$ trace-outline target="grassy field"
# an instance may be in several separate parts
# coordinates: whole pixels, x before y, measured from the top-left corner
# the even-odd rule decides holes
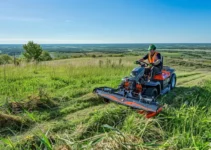
[[[193,55],[177,52],[170,53],[164,52],[164,63],[176,69],[177,79],[177,87],[172,91],[158,100],[165,108],[159,115],[151,119],[147,119],[130,108],[113,103],[104,103],[102,99],[91,93],[95,87],[105,86],[118,87],[122,77],[129,75],[131,70],[136,66],[132,63],[140,57],[138,56],[110,57],[82,58],[77,58],[44,62],[38,64],[32,63],[26,64],[24,63],[18,66],[10,65],[0,65],[0,149],[87,149],[170,149],[174,150],[179,149],[193,149],[206,150],[211,149],[211,135],[210,131],[211,127],[211,71],[211,61],[208,55],[203,55],[203,53],[194,53],[203,57],[197,57]]]

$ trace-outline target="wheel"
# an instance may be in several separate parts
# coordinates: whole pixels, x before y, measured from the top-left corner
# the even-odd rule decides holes
[[[170,89],[171,89],[175,88],[176,84],[176,76],[177,75],[173,74],[170,81]]]
[[[148,87],[150,88],[147,88],[143,94],[144,95],[151,97],[155,97],[154,98],[158,96],[158,93],[157,88],[153,87]]]

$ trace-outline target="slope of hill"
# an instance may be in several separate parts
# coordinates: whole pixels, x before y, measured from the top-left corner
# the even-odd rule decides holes
[[[168,65],[176,69],[177,79],[177,86],[174,90],[163,97],[159,98],[159,102],[165,106],[165,109],[157,116],[151,119],[147,119],[130,108],[113,103],[105,104],[102,99],[91,93],[95,87],[104,86],[117,87],[120,82],[122,77],[127,76],[134,67],[133,61],[140,57],[128,56],[129,57],[101,58],[84,58],[60,60],[47,62],[43,62],[39,64],[22,64],[19,66],[8,65],[0,66],[0,136],[0,149],[60,149],[64,148],[71,149],[168,149],[180,149],[184,148],[195,149],[209,149],[211,140],[210,127],[211,129],[211,76],[210,72],[211,66],[209,66],[210,60],[205,61],[194,61],[194,59],[185,60],[178,58],[173,58],[165,57],[165,65]]]

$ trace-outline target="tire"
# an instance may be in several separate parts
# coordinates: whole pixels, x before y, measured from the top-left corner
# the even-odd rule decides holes
[[[148,87],[150,88],[147,88],[143,94],[143,95],[151,97],[157,97],[158,95],[158,93],[157,88],[153,87]]]
[[[171,90],[175,88],[176,84],[176,75],[174,74],[173,73],[170,81],[170,88]]]

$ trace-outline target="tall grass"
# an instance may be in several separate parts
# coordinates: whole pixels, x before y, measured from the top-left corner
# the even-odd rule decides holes
[[[172,63],[176,69],[176,73],[178,76],[178,82],[180,86],[168,94],[159,99],[160,103],[165,105],[164,109],[156,118],[148,119],[127,107],[118,105],[113,103],[107,104],[103,103],[100,98],[90,94],[95,87],[106,86],[117,87],[120,82],[122,77],[129,75],[131,70],[136,66],[132,62],[140,57],[129,56],[131,57],[99,58],[84,58],[60,60],[35,64],[22,64],[18,66],[8,65],[0,66],[0,111],[9,114],[14,113],[7,109],[7,103],[16,102],[23,102],[29,97],[38,96],[47,93],[52,100],[59,104],[57,107],[51,107],[42,110],[38,109],[29,110],[26,108],[21,112],[13,115],[21,119],[26,117],[33,122],[27,130],[14,129],[14,135],[5,133],[6,128],[0,129],[0,135],[2,135],[4,129],[4,138],[1,138],[0,145],[0,149],[29,148],[34,144],[36,148],[54,149],[61,146],[66,146],[75,149],[137,149],[209,149],[211,140],[210,130],[211,128],[211,107],[210,103],[211,95],[211,83],[209,80],[209,73],[200,71],[188,71],[192,69],[182,68],[177,64],[177,60]],[[184,86],[187,82],[190,87]],[[202,76],[205,81],[201,81]],[[171,62],[171,59],[165,62]],[[33,134],[37,132],[41,134]],[[26,137],[34,137],[28,139]],[[21,139],[27,139],[27,143],[26,141]]]

